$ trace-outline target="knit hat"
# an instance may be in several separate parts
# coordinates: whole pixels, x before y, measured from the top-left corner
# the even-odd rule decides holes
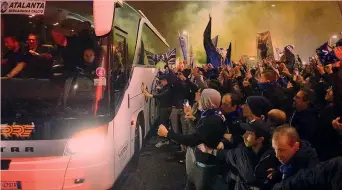
[[[264,97],[262,96],[248,96],[246,100],[246,106],[247,104],[253,114],[258,117],[265,116],[266,118],[268,113],[272,108],[273,107],[271,103],[271,102]]]

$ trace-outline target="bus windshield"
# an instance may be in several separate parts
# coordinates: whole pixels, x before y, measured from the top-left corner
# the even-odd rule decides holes
[[[107,114],[109,106],[109,96],[107,85],[108,57],[107,36],[97,37],[94,33],[92,21],[92,2],[52,2],[46,1],[44,15],[3,14],[1,18],[1,107],[2,124],[15,122],[19,120],[54,118],[83,118]]]

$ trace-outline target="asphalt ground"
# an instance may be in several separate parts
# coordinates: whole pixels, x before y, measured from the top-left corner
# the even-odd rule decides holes
[[[160,148],[156,148],[155,145],[159,140],[155,131],[151,132],[144,143],[143,147],[137,160],[132,160],[126,167],[121,175],[116,182],[111,190],[180,190],[184,189],[185,184],[186,180],[185,168],[185,164],[179,163],[177,159],[170,159],[170,152],[177,152],[177,146],[173,145],[165,145]]]

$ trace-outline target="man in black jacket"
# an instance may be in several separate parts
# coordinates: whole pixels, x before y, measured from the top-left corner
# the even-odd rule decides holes
[[[227,164],[237,170],[238,174],[233,177],[235,181],[235,190],[263,189],[268,189],[270,185],[267,178],[268,173],[267,170],[270,167],[277,167],[279,163],[270,145],[270,140],[271,134],[269,129],[261,119],[250,124],[246,123],[241,123],[241,127],[247,132],[243,135],[244,141],[244,146],[233,149],[227,150],[216,150],[212,151],[213,155],[217,156],[218,160],[225,160]],[[201,150],[204,152],[208,152],[208,148],[204,145],[201,145]]]
[[[169,84],[168,83],[168,76],[160,76],[159,79],[162,86],[162,87],[161,91],[157,94],[150,94],[146,89],[146,85],[144,84],[142,84],[142,88],[144,96],[150,98],[155,98],[159,100],[160,112],[160,124],[162,124],[166,126],[169,126],[169,118],[171,113],[172,107],[172,101],[169,100],[172,99],[172,92]],[[165,144],[169,144],[169,141],[165,140],[162,140],[156,144],[157,149]]]
[[[292,115],[290,119],[290,125],[294,127],[298,133],[300,138],[309,142],[313,145],[314,145],[316,138],[315,138],[317,127],[317,113],[314,109],[310,108],[313,106],[311,106],[314,101],[315,94],[312,89],[304,88],[298,92],[294,98],[294,104],[295,110]]]
[[[239,143],[240,145],[243,141],[242,136],[244,134],[244,130],[240,128],[240,124],[242,120],[241,97],[239,95],[232,93],[228,93],[223,96],[221,106],[224,115],[226,119],[225,123],[227,128],[227,132],[224,137],[223,143],[225,146],[223,147],[228,147],[235,148]]]
[[[319,164],[315,167],[307,169],[297,173],[296,175],[289,179],[281,183],[277,184],[273,187],[273,190],[342,190],[342,157],[337,157],[330,160],[323,162]]]
[[[334,106],[333,101],[334,96],[332,88],[329,88],[326,93],[325,99],[328,104],[325,108],[321,110],[318,116],[318,123],[319,121],[317,133],[320,137],[319,143],[317,142],[315,146],[316,149],[321,161],[325,161],[332,158],[339,156],[342,156],[342,134],[340,133],[333,127],[332,122],[336,117],[334,110]]]
[[[315,150],[309,143],[305,141],[301,141],[297,132],[295,128],[291,127],[288,125],[284,125],[275,129],[273,133],[272,141],[272,145],[275,151],[277,157],[282,164],[278,170],[270,169],[271,174],[267,177],[273,181],[277,182],[281,180],[286,180],[292,177],[298,172],[303,169],[311,168],[315,166],[319,163],[319,159]]]

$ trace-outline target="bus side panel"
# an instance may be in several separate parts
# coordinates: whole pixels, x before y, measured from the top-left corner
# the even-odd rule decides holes
[[[141,87],[142,83],[146,84],[147,87],[149,92],[151,92],[152,84],[153,80],[156,75],[156,70],[155,68],[151,68],[135,67],[134,70],[131,82],[129,87],[130,95],[132,98],[130,101],[131,108],[132,112],[132,114],[136,116],[132,118],[132,120],[136,120],[137,115],[140,111],[144,110],[145,122],[145,135],[148,131],[149,127],[149,117],[150,119],[149,110],[149,105],[148,107],[149,100],[143,96],[142,92],[141,91]]]
[[[115,180],[116,180],[130,159],[131,157],[130,151],[131,147],[130,145],[131,127],[132,127],[130,123],[131,121],[131,112],[129,107],[128,106],[128,91],[125,92],[124,98],[117,113],[117,114],[114,119],[114,156],[115,162],[114,160],[115,165],[114,170],[115,168]]]

